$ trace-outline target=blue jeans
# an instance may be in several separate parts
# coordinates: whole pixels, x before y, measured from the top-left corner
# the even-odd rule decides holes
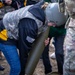
[[[54,38],[55,43],[54,41],[55,51],[56,59],[58,68],[58,72],[61,74],[63,74],[63,69],[64,57],[63,44],[65,35],[61,35],[63,36],[55,37]],[[46,74],[52,71],[52,67],[50,63],[49,56],[49,43],[45,48],[43,52],[42,57],[45,69],[45,72]]]
[[[8,75],[19,75],[21,67],[20,69],[20,63],[18,54],[16,46],[12,45],[7,45],[0,43],[0,49],[3,53],[4,54],[6,59],[10,66],[10,74]]]

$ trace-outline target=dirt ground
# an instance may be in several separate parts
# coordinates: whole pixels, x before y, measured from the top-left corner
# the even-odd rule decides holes
[[[42,59],[40,59],[37,65],[37,67],[36,67],[34,72],[33,75],[45,75],[44,72],[44,67],[42,61]],[[0,64],[4,67],[5,67],[5,70],[4,71],[0,71],[0,75],[9,75],[9,66],[6,60],[5,61],[5,57],[4,60],[0,60]],[[55,59],[52,59],[50,58],[52,66],[53,71],[57,71],[57,64]],[[54,48],[50,46],[49,57],[50,55],[51,54],[54,52]]]

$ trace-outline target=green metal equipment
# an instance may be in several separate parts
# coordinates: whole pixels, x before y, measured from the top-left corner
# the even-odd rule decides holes
[[[30,53],[26,67],[25,71],[25,75],[32,75],[34,71],[39,60],[41,56],[45,46],[44,41],[48,36],[49,32],[49,29],[51,28],[47,27],[48,28],[44,31],[46,32],[43,32],[35,42],[33,47]]]

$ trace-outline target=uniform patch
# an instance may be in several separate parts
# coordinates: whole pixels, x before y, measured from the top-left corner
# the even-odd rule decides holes
[[[29,36],[27,36],[26,39],[29,43],[33,43],[35,40],[35,39]]]

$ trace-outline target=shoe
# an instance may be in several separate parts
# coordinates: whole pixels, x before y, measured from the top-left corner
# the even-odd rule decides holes
[[[0,67],[0,71],[3,71],[5,68],[1,66]]]

